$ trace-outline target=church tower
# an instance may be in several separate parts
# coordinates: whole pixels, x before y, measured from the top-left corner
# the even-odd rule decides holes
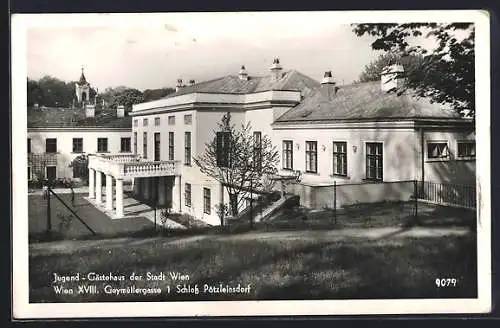
[[[90,91],[90,85],[87,81],[84,74],[84,70],[82,66],[82,72],[79,80],[75,85],[75,89],[78,103],[79,103],[83,108],[85,104],[89,103]]]

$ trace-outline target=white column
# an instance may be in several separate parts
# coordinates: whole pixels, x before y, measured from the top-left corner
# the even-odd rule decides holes
[[[122,218],[123,216],[123,180],[121,179],[116,179],[116,217],[118,218]]]
[[[102,202],[102,184],[101,180],[102,174],[100,171],[96,171],[96,188],[95,192],[96,194],[95,199],[97,204],[101,204]]]
[[[106,209],[108,210],[112,210],[113,208],[113,198],[112,187],[113,181],[112,176],[107,174],[106,177]]]
[[[181,177],[179,176],[175,176],[174,179],[174,183],[172,189],[172,209],[174,212],[178,212],[180,213],[182,209],[181,204],[182,195],[181,194]]]
[[[95,174],[95,170],[93,169],[89,169],[89,198],[95,198],[95,178],[94,180]]]

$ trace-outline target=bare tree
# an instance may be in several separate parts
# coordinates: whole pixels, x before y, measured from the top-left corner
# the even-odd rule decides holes
[[[237,129],[235,125],[231,123],[231,114],[227,112],[218,124],[214,139],[206,144],[205,153],[193,159],[203,173],[220,182],[228,192],[231,215],[237,215],[241,204],[251,193],[269,188],[267,185],[268,177],[277,173],[277,167],[279,160],[279,153],[267,135],[254,134],[249,122]]]

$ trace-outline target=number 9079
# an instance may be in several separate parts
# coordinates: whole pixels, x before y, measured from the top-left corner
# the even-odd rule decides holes
[[[440,278],[442,279],[437,278],[435,281],[435,283],[438,288],[445,287],[456,287],[457,283],[457,279],[455,278]]]

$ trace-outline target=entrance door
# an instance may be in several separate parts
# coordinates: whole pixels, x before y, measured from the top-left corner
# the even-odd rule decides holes
[[[56,178],[56,166],[47,166],[46,168],[47,180],[52,181],[54,181]]]
[[[155,142],[154,151],[154,161],[160,161],[160,133],[154,133],[154,144]]]

